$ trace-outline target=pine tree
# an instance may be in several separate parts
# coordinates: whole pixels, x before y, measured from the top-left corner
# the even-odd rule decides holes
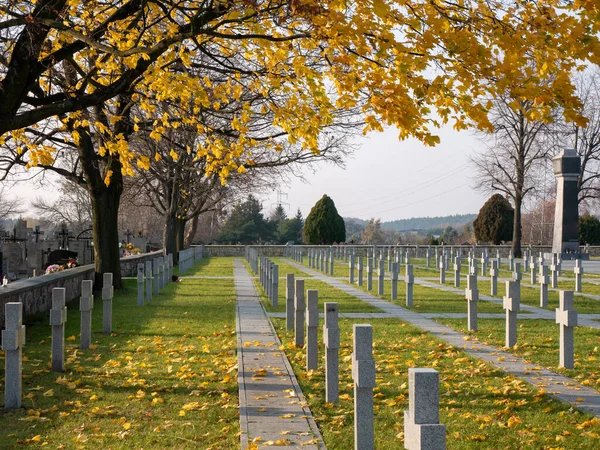
[[[473,227],[476,239],[479,241],[488,242],[498,245],[503,241],[511,241],[513,234],[514,209],[506,199],[499,194],[494,194],[481,208],[477,217],[473,223]]]

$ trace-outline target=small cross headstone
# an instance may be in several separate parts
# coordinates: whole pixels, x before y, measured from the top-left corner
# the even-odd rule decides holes
[[[574,329],[577,325],[578,321],[578,316],[577,312],[573,307],[573,291],[560,291],[559,296],[559,308],[556,309],[556,322],[560,327],[560,347],[559,366],[565,368],[570,369],[574,369]]]
[[[355,261],[355,257],[354,255],[350,255],[349,264],[349,282],[350,284],[354,284]]]
[[[477,331],[478,327],[477,307],[478,303],[479,296],[477,284],[477,275],[467,275],[467,287],[465,290],[465,296],[467,300],[467,310],[468,330],[473,331]]]
[[[503,307],[506,312],[506,338],[505,343],[506,347],[513,347],[517,342],[517,314],[520,309],[520,300],[517,289],[517,281],[506,281],[506,294],[503,299]]]
[[[363,258],[364,257],[360,256],[358,258],[358,286],[363,286],[363,275],[364,269]]]
[[[139,263],[138,265],[137,278],[137,305],[139,306],[143,306],[144,304],[144,270],[145,268],[143,263]]]
[[[372,286],[373,282],[373,265],[374,259],[372,258],[368,258],[367,263],[367,290],[370,291],[374,288]]]
[[[83,280],[81,289],[82,291],[80,299],[80,328],[81,332],[80,341],[80,349],[87,349],[91,346],[92,328],[92,313],[94,301],[93,296],[93,284],[92,280]]]
[[[398,263],[394,262],[391,265],[391,300],[395,300],[397,299],[398,289],[398,276],[399,268]]]
[[[554,262],[553,262],[550,267],[551,273],[551,287],[553,288],[557,288],[558,282],[558,265]]]
[[[477,261],[475,258],[471,258],[471,263],[470,270],[469,274],[473,275],[477,275]]]
[[[509,269],[510,271],[514,271],[514,255],[512,251],[512,249],[509,254]]]
[[[354,382],[354,446],[355,450],[374,450],[374,420],[373,397],[373,389],[376,383],[375,363],[372,356],[372,329],[371,325],[353,324],[353,331],[352,377]]]
[[[537,271],[537,263],[535,259],[536,258],[531,258],[531,260],[529,264],[530,272],[530,280],[531,284],[537,284],[537,277],[536,279]]]
[[[582,291],[582,283],[583,269],[581,261],[581,259],[577,259],[575,262],[574,272],[575,278],[575,292],[581,293]]]
[[[548,271],[548,266],[543,265],[539,267],[540,271],[540,307],[544,308],[548,306],[548,286],[549,282]]]
[[[426,250],[426,257],[427,267],[430,268],[431,258],[431,249],[429,246]]]
[[[440,275],[439,273],[440,279],[440,284],[445,284],[445,266],[444,261],[440,261],[439,265]]]
[[[334,276],[334,260],[333,253],[331,253],[330,264],[330,275],[333,276]]]
[[[319,317],[318,308],[318,290],[307,290],[306,295],[306,370],[316,370],[318,367],[318,321]]]
[[[404,412],[404,445],[407,450],[446,450],[446,426],[439,423],[439,374],[435,369],[409,368],[408,380],[409,386],[409,410]]]
[[[326,402],[337,404],[339,399],[339,360],[340,332],[338,324],[338,303],[326,302],[324,305],[324,313],[323,338],[325,349],[325,374]]]
[[[166,286],[169,282],[169,270],[168,255],[167,255],[163,257],[163,287],[167,287]]]
[[[145,272],[146,288],[145,292],[146,296],[146,301],[151,301],[152,299],[152,288],[153,290],[152,283],[153,279],[152,274],[152,262],[150,261],[146,261],[145,266]]]
[[[406,267],[405,277],[406,295],[406,307],[412,307],[413,303],[413,285],[414,281],[413,268],[413,264],[407,264]]]
[[[154,295],[158,295],[160,290],[159,273],[159,259],[154,257],[153,262],[153,281]]]
[[[514,265],[513,279],[516,283],[517,296],[520,298],[520,292],[521,294],[520,286],[522,278],[522,274],[520,264],[519,262],[515,262]]]
[[[295,347],[300,348],[304,346],[304,325],[305,321],[304,314],[305,307],[304,294],[304,279],[296,279],[295,282],[295,287],[294,306],[295,314],[294,318],[295,342]]]
[[[498,271],[498,269],[497,260],[492,260],[491,263],[490,273],[491,281],[491,296],[496,296],[497,294]]]
[[[407,249],[406,251],[406,255],[405,264],[411,264],[411,254],[410,249]]]
[[[378,294],[383,296],[384,292],[384,275],[385,273],[384,268],[385,268],[383,259],[379,260],[378,281]]]
[[[457,256],[454,261],[454,287],[459,289],[460,285],[461,267],[461,257]]]
[[[102,290],[103,306],[103,334],[112,334],[112,301],[114,292],[113,285],[113,273],[103,273],[103,286]]]
[[[289,272],[286,276],[286,330],[294,330],[294,274]]]
[[[278,306],[278,300],[279,272],[278,268],[279,269],[278,265],[274,264],[272,270],[272,280],[271,295],[271,299],[272,305],[274,308]]]
[[[487,270],[487,257],[485,253],[485,252],[482,253],[481,262],[481,276],[484,277],[485,277]]]
[[[63,372],[65,368],[65,361],[64,354],[65,350],[64,331],[65,325],[67,318],[66,295],[66,288],[52,288],[52,307],[50,311],[50,324],[52,328],[52,361],[51,363],[52,371],[57,372]]]
[[[2,349],[5,353],[5,408],[9,409],[20,408],[22,405],[22,348],[25,344],[25,338],[26,334],[25,327],[22,323],[22,311],[23,305],[19,302],[9,302],[5,304],[5,328],[2,332]]]
[[[501,261],[502,261],[501,257],[500,252],[501,251],[497,250],[497,254],[496,255],[498,256],[496,256],[498,268],[500,271],[501,265]]]
[[[161,291],[164,287],[164,259],[161,255],[159,258],[158,256],[158,282],[159,288]]]

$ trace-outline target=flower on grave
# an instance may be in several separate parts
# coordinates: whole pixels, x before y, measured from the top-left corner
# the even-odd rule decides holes
[[[54,264],[49,266],[48,266],[45,273],[48,274],[54,273],[59,271],[60,270],[60,266],[56,264]]]

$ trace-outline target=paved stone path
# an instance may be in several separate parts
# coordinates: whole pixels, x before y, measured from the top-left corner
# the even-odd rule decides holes
[[[290,365],[283,351],[278,350],[281,343],[270,321],[267,317],[250,275],[240,259],[235,259],[234,264],[235,284],[237,299],[236,327],[237,331],[238,375],[240,410],[241,444],[242,449],[246,449],[250,443],[255,442],[260,448],[275,445],[279,448],[316,450],[326,448]]]
[[[379,308],[392,316],[403,320],[434,335],[438,338],[464,351],[474,357],[489,363],[511,375],[522,379],[534,387],[546,389],[547,393],[597,417],[600,417],[600,392],[578,383],[567,377],[550,371],[540,366],[530,363],[510,353],[489,345],[485,345],[473,338],[432,320],[428,318],[423,314],[414,312],[388,302],[343,282],[320,273],[288,259],[288,263],[326,283],[360,299],[371,305]],[[543,314],[552,312],[537,308]],[[445,286],[437,285],[431,287],[442,288]]]

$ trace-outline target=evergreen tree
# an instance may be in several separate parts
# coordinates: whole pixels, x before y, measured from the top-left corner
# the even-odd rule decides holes
[[[587,244],[592,245],[600,245],[600,221],[595,217],[591,215],[587,214],[579,218],[579,241],[581,245]]]
[[[238,243],[247,244],[268,241],[273,238],[273,228],[271,224],[265,220],[262,211],[262,205],[254,196],[250,195],[245,202],[235,206],[231,214],[224,227],[223,231],[217,240],[220,242]]]
[[[508,201],[499,194],[494,194],[481,208],[477,217],[473,223],[473,227],[476,239],[483,242],[489,242],[498,245],[503,241],[509,241],[513,235],[514,210]]]
[[[339,214],[332,199],[325,194],[312,208],[305,222],[303,232],[304,242],[308,244],[318,245],[323,244],[332,244],[336,242],[344,242],[346,238],[346,234],[344,220]]]

